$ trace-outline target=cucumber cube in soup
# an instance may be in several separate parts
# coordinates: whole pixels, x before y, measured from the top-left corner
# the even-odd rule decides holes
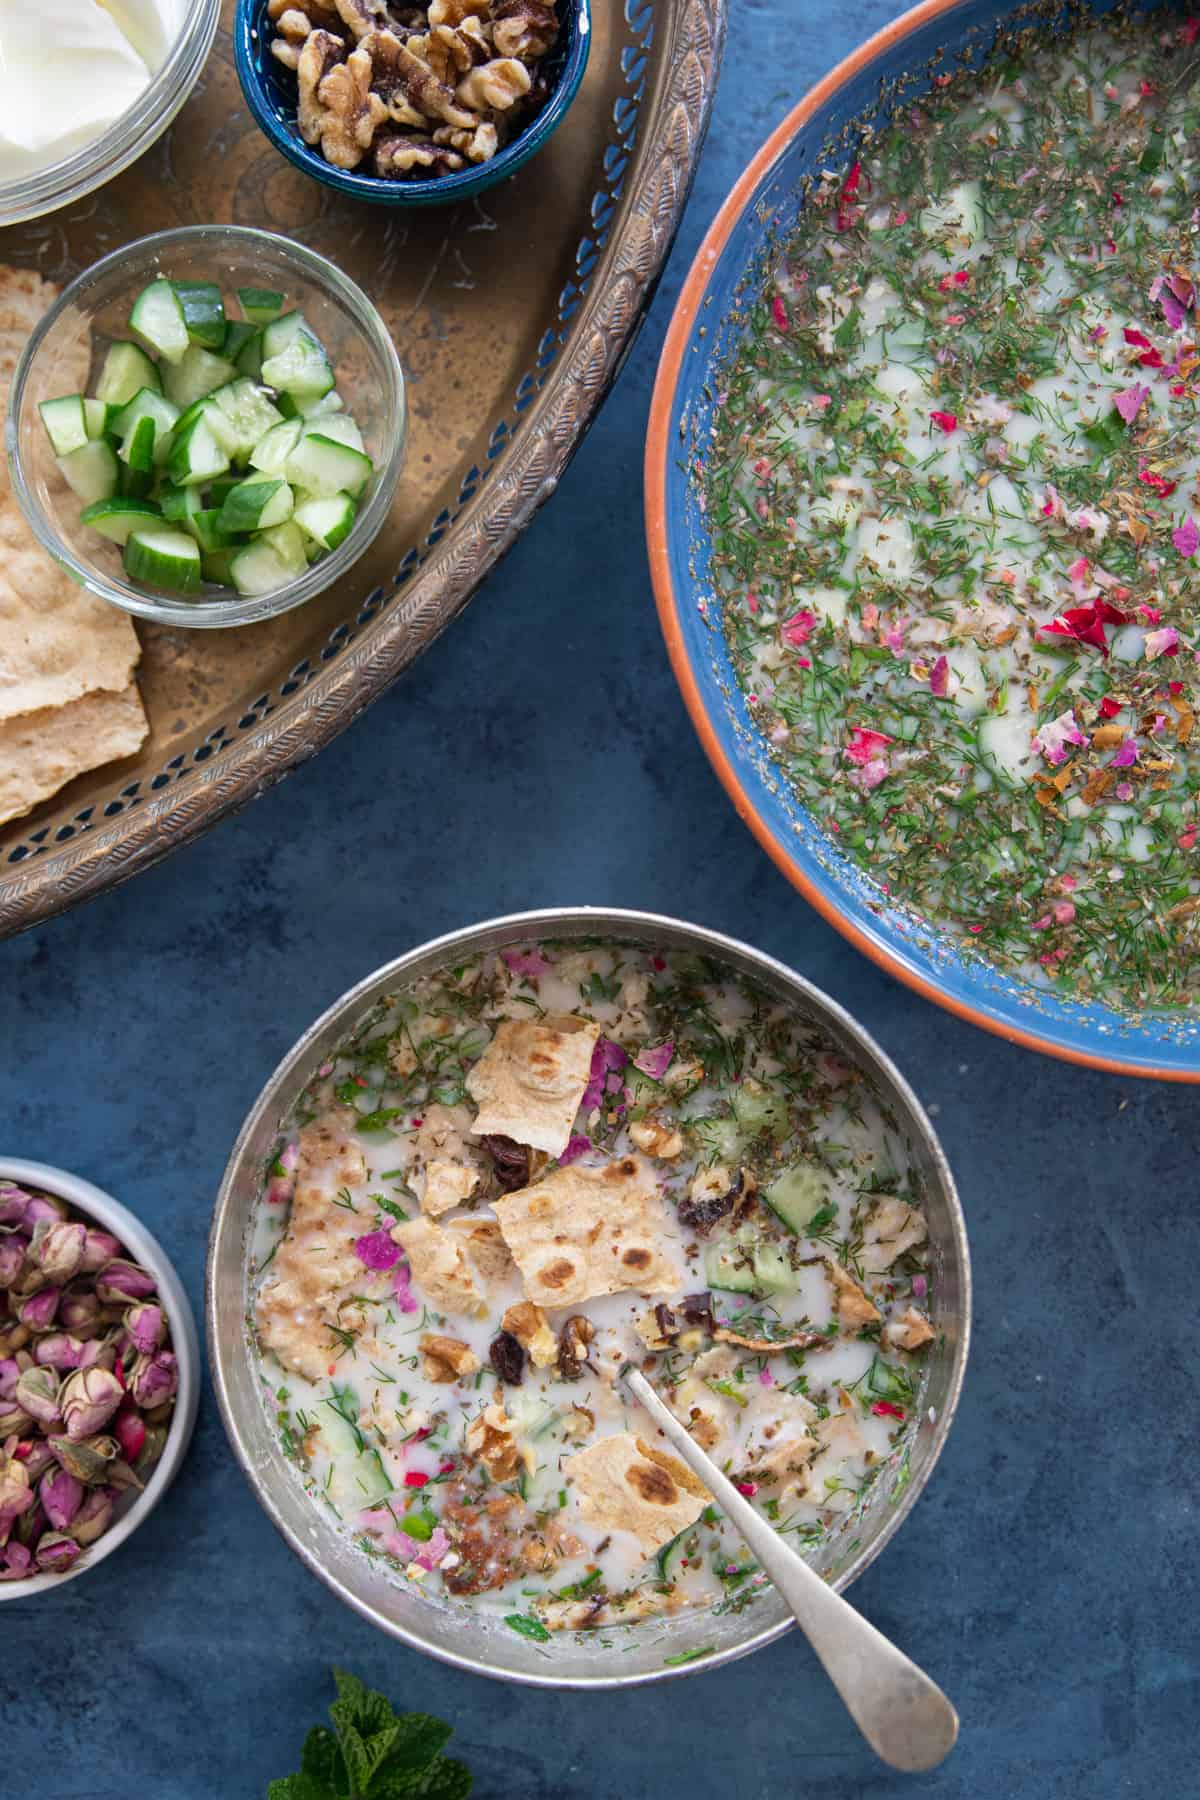
[[[167,397],[181,409],[186,409],[196,401],[233,380],[236,374],[233,362],[222,355],[216,355],[194,342],[188,348],[179,363],[166,368],[163,385]]]
[[[87,505],[108,498],[117,492],[119,476],[118,461],[112,446],[107,440],[100,439],[87,442],[67,455],[58,459],[57,466],[74,493]]]
[[[706,1281],[711,1289],[746,1293],[755,1291],[756,1285],[753,1260],[747,1247],[734,1238],[708,1247],[705,1258]]]
[[[202,485],[225,473],[230,465],[230,458],[210,428],[208,412],[203,410],[184,430],[176,430],[167,459],[166,470],[172,483],[183,486]]]
[[[230,535],[261,530],[281,523],[291,515],[294,503],[292,491],[287,482],[277,478],[249,478],[230,490],[219,511],[219,528]]]
[[[179,362],[187,350],[189,338],[182,305],[170,281],[162,277],[149,286],[138,296],[130,315],[130,327],[149,349],[158,353],[169,363]]]
[[[777,1246],[767,1243],[761,1243],[753,1249],[754,1286],[756,1291],[766,1293],[795,1292],[799,1284],[797,1274],[786,1255]]]
[[[786,1169],[764,1190],[763,1197],[767,1205],[790,1230],[801,1236],[805,1236],[812,1220],[830,1202],[831,1188],[829,1175],[820,1164],[806,1160],[796,1162]]]
[[[357,510],[355,501],[346,493],[326,498],[310,498],[295,507],[294,516],[295,522],[315,544],[324,550],[332,550],[345,540],[352,528]]]
[[[63,457],[82,447],[88,440],[83,395],[75,394],[39,403],[39,413],[56,456]]]
[[[200,585],[201,572],[199,547],[193,537],[177,529],[162,524],[132,531],[125,545],[124,564],[127,574],[135,582],[185,593],[195,591]]]
[[[248,321],[255,326],[264,326],[277,318],[282,312],[286,297],[278,291],[249,287],[244,287],[237,290],[239,302]]]
[[[363,453],[310,429],[305,432],[287,460],[285,471],[289,480],[321,498],[330,497],[342,492],[354,495],[361,491],[373,472],[372,460]]]
[[[150,526],[159,518],[158,510],[151,502],[128,497],[115,496],[98,500],[86,507],[81,514],[81,521],[119,545],[124,545],[132,531]]]
[[[192,343],[213,351],[220,351],[224,343],[226,322],[221,292],[217,284],[206,282],[174,282],[172,285],[182,310],[188,336]]]
[[[141,347],[129,342],[120,341],[109,346],[96,388],[96,398],[113,408],[123,406],[141,389],[147,388],[161,392],[161,382],[157,366]]]

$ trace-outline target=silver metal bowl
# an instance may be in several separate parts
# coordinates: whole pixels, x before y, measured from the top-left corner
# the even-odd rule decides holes
[[[274,1153],[281,1122],[318,1068],[389,991],[467,957],[527,940],[598,938],[711,955],[790,1005],[801,1022],[819,1027],[844,1060],[863,1072],[907,1143],[930,1232],[930,1313],[939,1335],[930,1353],[919,1424],[910,1444],[908,1473],[885,1468],[864,1503],[820,1548],[812,1561],[838,1590],[847,1587],[889,1542],[923,1490],[949,1433],[963,1380],[970,1332],[971,1282],[965,1224],[950,1169],[928,1119],[907,1082],[861,1027],[838,1005],[787,967],[733,939],[677,920],[640,912],[579,907],[544,910],[501,918],[436,939],[377,970],[331,1006],[278,1065],[241,1130],[219,1189],[209,1247],[206,1305],[211,1371],[225,1429],[261,1505],[300,1559],[355,1611],[408,1645],[466,1670],[533,1685],[578,1688],[630,1686],[712,1667],[767,1644],[791,1627],[792,1617],[770,1590],[742,1612],[715,1616],[705,1610],[590,1633],[564,1634],[548,1646],[531,1643],[493,1618],[429,1599],[373,1566],[318,1510],[281,1452],[263,1404],[249,1333],[248,1240],[267,1162]]]

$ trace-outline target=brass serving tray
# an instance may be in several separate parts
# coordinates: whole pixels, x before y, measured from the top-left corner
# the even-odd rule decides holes
[[[191,632],[138,624],[144,648],[139,677],[152,731],[140,755],[80,778],[29,816],[0,831],[0,937],[25,928],[130,877],[256,795],[319,749],[357,716],[447,625],[550,494],[620,367],[678,226],[711,108],[724,34],[725,0],[594,0],[591,58],[579,96],[550,144],[511,180],[456,208],[395,211],[347,201],[290,167],[255,128],[236,83],[231,40],[232,0],[226,0],[221,29],[202,81],[166,136],[125,175],[71,209],[0,233],[0,259],[63,281],[122,243],[167,226],[225,220],[291,234],[338,263],[372,296],[392,328],[409,381],[410,433],[406,469],[388,527],[346,578],[316,601],[270,622],[223,632]]]

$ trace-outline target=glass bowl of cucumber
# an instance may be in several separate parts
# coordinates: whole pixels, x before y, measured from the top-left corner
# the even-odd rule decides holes
[[[292,609],[333,585],[369,546],[387,517],[401,472],[406,434],[406,387],[395,346],[377,310],[363,292],[325,259],[284,237],[237,226],[198,226],[163,232],[124,247],[83,273],[63,293],[32,335],[14,377],[4,437],[14,493],[38,542],[72,578],[94,594],[143,618],[195,629],[244,625]]]

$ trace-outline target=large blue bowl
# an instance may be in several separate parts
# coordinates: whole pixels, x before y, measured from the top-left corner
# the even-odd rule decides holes
[[[979,61],[1002,29],[1034,12],[1001,0],[926,0],[866,42],[810,93],[764,144],[722,206],[687,277],[669,330],[656,382],[646,454],[646,507],[650,561],[662,625],[675,671],[698,733],[738,812],[782,870],[833,925],[891,973],[956,1014],[1013,1041],[1074,1061],[1122,1073],[1200,1082],[1200,1016],[1127,1015],[1063,997],[963,954],[954,942],[902,910],[838,849],[784,785],[738,684],[719,628],[700,606],[714,592],[709,565],[711,548],[692,466],[692,447],[706,442],[723,366],[745,327],[745,305],[761,288],[774,238],[794,226],[802,200],[800,183],[826,160],[821,151],[836,141],[851,156],[859,122],[877,106],[883,86],[918,95],[930,86],[932,58],[945,51],[944,68],[963,55]],[[1102,0],[1090,9],[1098,15],[1111,9]],[[1049,5],[1041,16],[1058,22]]]
[[[514,173],[545,145],[570,108],[586,71],[591,39],[591,0],[557,0],[560,37],[544,66],[553,86],[547,101],[523,129],[492,160],[434,179],[387,179],[335,167],[298,135],[296,77],[274,59],[269,48],[276,31],[267,16],[267,0],[237,0],[234,34],[235,63],[243,94],[256,122],[278,151],[306,174],[348,196],[392,207],[419,207],[449,204],[482,192]]]

